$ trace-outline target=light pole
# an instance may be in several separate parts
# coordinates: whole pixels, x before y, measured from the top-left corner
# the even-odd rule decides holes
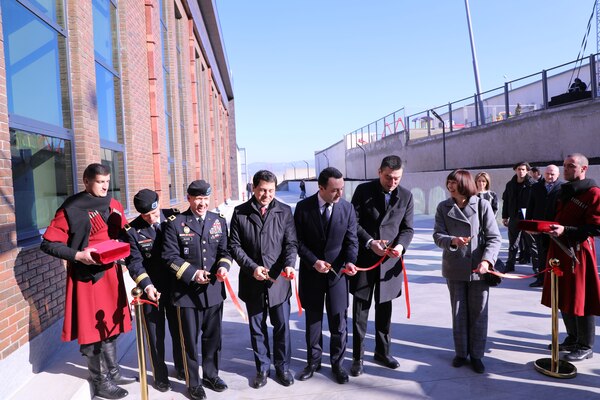
[[[478,68],[477,59],[474,41],[471,23],[470,12],[468,0],[465,0],[465,4],[467,20],[470,40],[473,62],[473,66],[476,86],[477,100],[479,111],[481,119],[482,126],[485,120],[484,114],[483,105],[481,101],[481,96],[479,75]]]
[[[307,172],[307,180],[310,176],[310,174],[309,163],[307,161],[303,160],[302,161],[306,164]]]
[[[366,151],[363,146],[358,143],[357,142],[358,147],[363,151],[364,169],[364,178],[366,181],[367,177],[366,160]]]

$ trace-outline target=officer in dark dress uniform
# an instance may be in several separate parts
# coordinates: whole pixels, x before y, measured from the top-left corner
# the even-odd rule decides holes
[[[176,308],[183,340],[186,382],[190,396],[194,400],[207,398],[202,385],[219,392],[227,389],[225,382],[218,376],[221,346],[221,327],[225,290],[223,282],[228,273],[232,260],[227,249],[227,227],[225,219],[221,216],[208,210],[210,202],[211,186],[203,180],[198,180],[191,183],[187,190],[190,208],[166,223],[164,227],[164,241],[162,255],[167,264],[167,269],[171,271],[176,278],[173,283],[171,297]],[[199,376],[198,338],[201,332],[202,348],[202,381]]]
[[[171,303],[170,292],[170,281],[172,277],[168,271],[164,262],[161,257],[162,247],[162,230],[167,219],[173,219],[180,212],[176,209],[160,209],[158,193],[148,189],[143,189],[134,196],[133,203],[140,215],[129,224],[125,225],[123,239],[130,244],[130,255],[126,260],[127,267],[131,277],[144,292],[143,298],[158,303],[158,307],[148,304],[144,304],[143,308],[145,320],[145,325],[150,351],[155,388],[162,392],[168,391],[171,387],[168,377],[168,370],[165,361],[165,315],[167,321],[172,340],[173,358],[178,379],[185,379],[183,365],[179,330],[176,309]]]

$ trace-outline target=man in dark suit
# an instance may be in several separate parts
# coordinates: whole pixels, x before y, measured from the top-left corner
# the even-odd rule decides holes
[[[342,364],[346,347],[347,335],[348,283],[346,276],[356,275],[356,260],[358,248],[355,213],[352,205],[342,198],[344,183],[343,176],[340,171],[331,166],[321,171],[318,180],[319,189],[317,193],[303,200],[297,204],[294,216],[298,241],[298,252],[300,259],[299,291],[302,304],[306,312],[307,365],[298,379],[303,381],[311,378],[321,366],[323,305],[325,304],[331,337],[330,342],[330,352],[332,371],[338,384],[348,383],[348,375]]]
[[[161,210],[158,195],[155,191],[144,189],[135,194],[133,201],[134,207],[141,214],[129,224],[125,225],[123,232],[123,240],[130,243],[130,255],[126,260],[126,264],[131,277],[144,292],[143,298],[158,303],[158,307],[148,304],[144,304],[143,309],[147,336],[153,371],[154,383],[155,388],[162,392],[168,391],[171,387],[168,377],[168,370],[165,361],[165,316],[167,321],[172,340],[173,356],[177,377],[183,379],[184,377],[180,337],[176,310],[170,300],[170,283],[171,277],[161,257],[162,247],[162,229],[168,218],[174,219],[179,210],[173,209],[167,209]]]
[[[531,192],[527,209],[527,219],[542,220],[553,221],[556,214],[556,204],[557,196],[561,186],[565,182],[559,179],[560,173],[559,168],[555,165],[548,165],[544,172],[544,178],[532,186]],[[532,256],[532,264],[534,272],[537,273],[545,269],[546,257],[549,244],[549,239],[547,235],[537,234],[533,235],[538,251]],[[531,287],[543,287],[544,275],[542,274],[537,276],[536,280],[529,285]]]
[[[231,224],[229,246],[232,256],[240,266],[239,281],[239,298],[245,302],[249,318],[251,341],[257,373],[251,385],[258,389],[266,384],[271,362],[268,333],[266,319],[268,313],[273,329],[273,350],[276,375],[280,383],[285,386],[291,386],[294,381],[289,369],[291,358],[291,342],[289,325],[291,288],[290,281],[293,277],[297,253],[296,233],[291,208],[274,198],[277,181],[276,177],[271,171],[260,170],[253,177],[253,197],[234,209]]]
[[[350,280],[350,291],[353,295],[353,364],[351,370],[352,376],[360,376],[363,372],[364,339],[366,333],[368,316],[373,298],[375,299],[375,361],[395,370],[400,365],[390,354],[390,332],[392,309],[392,300],[400,296],[402,285],[402,263],[400,259],[411,242],[414,233],[413,226],[413,197],[411,191],[399,186],[402,175],[402,160],[397,156],[392,155],[383,158],[378,173],[380,178],[358,185],[351,200],[356,210],[358,227],[357,231],[359,242],[358,265],[362,267],[370,267],[387,254],[387,258],[381,265],[373,270],[360,272]]]
[[[228,385],[218,376],[221,345],[221,330],[223,307],[225,292],[223,281],[227,274],[232,262],[227,249],[227,227],[225,219],[216,213],[209,212],[211,186],[203,180],[198,180],[191,183],[187,190],[190,208],[165,224],[164,231],[164,242],[162,256],[175,278],[172,290],[172,301],[176,307],[183,340],[186,383],[190,397],[195,400],[205,399],[204,385],[218,392],[226,390]],[[203,380],[199,378],[198,337],[201,331]]]

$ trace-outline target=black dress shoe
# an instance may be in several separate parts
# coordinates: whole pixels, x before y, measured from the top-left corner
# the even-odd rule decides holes
[[[464,366],[467,362],[467,358],[463,357],[455,356],[452,362],[452,366],[456,368],[458,368]]]
[[[340,367],[341,368],[334,368],[332,371],[337,383],[342,384],[348,383],[349,382],[349,378],[348,374],[345,369]]]
[[[170,390],[171,388],[170,382],[167,380],[166,382],[158,381],[157,380],[154,384],[155,389],[161,392],[166,392]]]
[[[270,371],[260,371],[259,373],[258,371],[252,383],[252,387],[256,389],[260,388],[266,385],[267,381],[267,377],[270,375]]]
[[[392,357],[388,355],[383,355],[376,353],[375,352],[374,356],[374,360],[379,363],[391,369],[395,369],[399,367],[400,365],[397,360],[396,360]]]
[[[543,279],[536,279],[535,281],[529,284],[529,287],[542,287],[543,285]]]
[[[308,364],[303,370],[298,378],[300,381],[304,381],[310,379],[314,374],[314,372],[320,370],[321,366],[321,362],[316,364]]]
[[[294,383],[294,379],[291,373],[287,370],[277,370],[276,373],[277,380],[284,386],[290,386]]]
[[[227,385],[220,377],[216,376],[217,377],[207,378],[203,378],[202,380],[202,384],[207,387],[217,392],[221,392],[225,391],[228,387]]]
[[[187,389],[190,396],[193,400],[203,400],[207,398],[206,394],[202,386],[201,385]]]
[[[563,342],[559,344],[559,351],[562,352],[571,352],[575,350],[577,350],[577,344],[571,340],[569,336],[567,336]],[[547,346],[548,350],[552,350],[552,343],[551,343]]]
[[[482,359],[473,359],[472,357],[471,362],[472,369],[477,373],[482,374],[485,372],[485,367],[481,360]]]
[[[110,379],[117,385],[124,385],[134,383],[138,381],[138,377],[131,377],[122,375],[119,370],[114,374],[110,374]]]
[[[589,348],[584,348],[578,347],[570,352],[569,354],[565,355],[565,359],[569,361],[580,361],[594,357],[593,356],[593,350]]]
[[[362,375],[364,371],[363,366],[363,362],[362,358],[357,360],[353,360],[353,362],[350,370],[350,374],[355,377]]]

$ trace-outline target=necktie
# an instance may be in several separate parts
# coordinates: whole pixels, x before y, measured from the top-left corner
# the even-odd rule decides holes
[[[330,204],[331,203],[325,203],[321,214],[321,218],[322,224],[325,230],[327,229],[329,220],[331,215]]]
[[[551,182],[550,184],[546,184],[546,188],[547,192],[550,192],[553,186],[553,185]]]
[[[264,217],[267,211],[267,206],[263,206],[260,208],[261,216]]]
[[[159,231],[160,224],[157,222],[153,224],[152,225],[153,229],[157,232]]]
[[[385,203],[385,207],[386,209],[388,208],[391,196],[391,193],[389,192],[384,192]]]

